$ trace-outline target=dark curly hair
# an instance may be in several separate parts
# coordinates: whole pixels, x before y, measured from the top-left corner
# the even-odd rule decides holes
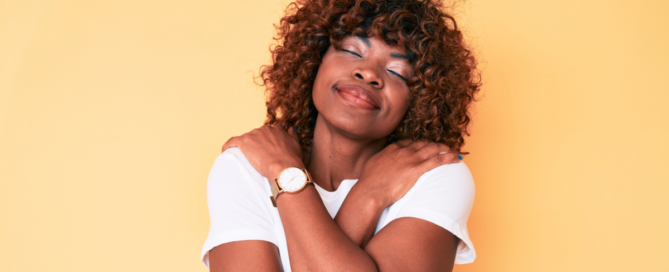
[[[286,14],[276,26],[278,44],[271,47],[273,64],[261,66],[260,77],[268,95],[266,125],[280,125],[287,129],[294,127],[304,147],[309,147],[313,141],[315,121],[318,114],[312,99],[312,89],[322,58],[330,46],[340,49],[340,42],[346,35],[356,35],[366,37],[374,36],[383,40],[390,46],[403,45],[415,70],[415,75],[407,81],[411,95],[408,111],[396,130],[389,135],[389,142],[405,139],[424,140],[446,144],[452,150],[460,154],[469,121],[468,108],[480,88],[480,77],[476,70],[476,62],[472,54],[463,41],[463,36],[452,16],[444,12],[442,4],[432,0],[298,0],[286,7]]]

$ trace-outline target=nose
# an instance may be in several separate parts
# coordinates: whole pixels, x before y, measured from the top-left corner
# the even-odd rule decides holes
[[[357,79],[362,81],[366,84],[372,85],[374,87],[379,89],[383,88],[384,82],[382,78],[376,70],[369,67],[358,67],[352,71],[353,76]]]

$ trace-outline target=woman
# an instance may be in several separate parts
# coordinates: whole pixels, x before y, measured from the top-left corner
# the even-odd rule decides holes
[[[279,45],[272,49],[273,64],[263,67],[261,75],[268,92],[268,119],[265,126],[226,142],[210,173],[207,191],[211,221],[210,232],[203,249],[203,262],[215,271],[450,271],[455,263],[473,262],[475,254],[465,226],[474,198],[473,181],[468,169],[458,158],[469,119],[467,109],[480,85],[473,76],[475,64],[452,17],[442,12],[439,4],[430,0],[299,0],[290,5],[278,28]]]

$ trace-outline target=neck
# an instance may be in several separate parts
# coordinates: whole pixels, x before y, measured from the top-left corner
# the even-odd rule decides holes
[[[385,146],[387,141],[385,138],[373,140],[365,139],[356,139],[338,130],[327,123],[324,119],[319,116],[316,122],[313,144],[309,153],[306,164],[307,168],[315,182],[321,187],[329,191],[335,191],[344,179],[359,179],[365,164],[370,157],[382,150]]]

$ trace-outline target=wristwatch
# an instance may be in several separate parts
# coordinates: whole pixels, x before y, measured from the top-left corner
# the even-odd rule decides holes
[[[283,192],[290,193],[297,193],[304,189],[308,183],[313,182],[309,174],[306,169],[302,169],[294,167],[289,167],[280,172],[280,174],[271,183],[271,189],[273,196],[270,196],[270,198],[274,207],[277,207],[276,202],[277,197]]]

